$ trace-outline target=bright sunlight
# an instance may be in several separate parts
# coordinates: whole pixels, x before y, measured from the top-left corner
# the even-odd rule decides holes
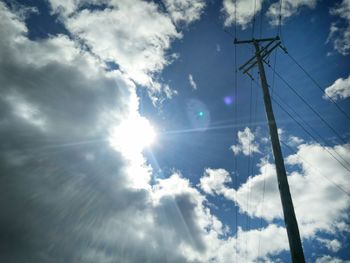
[[[117,150],[121,152],[125,157],[132,158],[146,148],[154,143],[156,137],[156,133],[149,121],[145,118],[137,115],[130,118],[124,121],[118,126],[113,129],[110,136],[109,140],[112,147]]]

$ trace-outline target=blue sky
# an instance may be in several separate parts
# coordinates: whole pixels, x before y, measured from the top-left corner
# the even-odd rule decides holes
[[[276,36],[281,13],[281,40],[291,57],[278,48],[267,58],[272,68],[265,67],[271,93],[291,190],[307,262],[350,262],[349,216],[350,200],[350,103],[349,55],[350,51],[350,1],[300,1],[224,1],[181,0],[143,1],[139,0],[21,1],[0,1],[1,22],[0,61],[1,102],[0,133],[4,139],[1,144],[0,183],[3,187],[0,202],[1,261],[10,262],[291,262],[277,185],[276,176],[257,69],[251,71],[255,81],[235,69],[247,61],[254,54],[250,45],[234,45],[233,40]]]

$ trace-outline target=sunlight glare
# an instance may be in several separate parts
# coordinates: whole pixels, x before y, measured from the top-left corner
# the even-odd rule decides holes
[[[124,121],[118,126],[113,129],[110,135],[109,141],[112,147],[120,152],[127,157],[132,158],[136,155],[141,153],[145,148],[151,146],[154,142],[156,137],[156,133],[153,127],[147,119],[143,117],[139,116],[134,116]]]

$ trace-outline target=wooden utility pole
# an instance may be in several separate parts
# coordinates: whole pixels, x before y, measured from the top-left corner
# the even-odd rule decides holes
[[[257,64],[258,66],[265,107],[274,157],[277,175],[279,189],[283,210],[285,224],[287,231],[288,238],[292,261],[294,263],[304,263],[305,261],[302,245],[295,213],[286,173],[284,162],[279,139],[277,127],[274,115],[267,81],[264,68],[264,58],[268,56],[273,50],[281,44],[278,37],[274,38],[256,39],[241,41],[235,39],[234,44],[241,44],[248,43],[254,45],[256,51],[255,55],[239,68],[241,70],[252,78],[252,77],[248,71]],[[260,48],[260,42],[267,42],[269,43],[262,48]]]

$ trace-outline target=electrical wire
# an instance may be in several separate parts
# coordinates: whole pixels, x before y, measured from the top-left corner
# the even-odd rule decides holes
[[[249,212],[250,206],[251,186],[251,182],[249,181],[249,177],[252,171],[251,166],[252,159],[251,154],[251,142],[249,139],[249,144],[248,155],[249,153],[248,162],[248,169],[247,178],[249,185],[248,184],[247,204],[246,223],[246,227],[249,232],[250,228],[250,219]],[[252,100],[253,94],[252,96],[253,86],[253,80],[251,80],[250,89],[250,103],[249,124],[249,128],[251,127],[252,117]],[[252,35],[251,33],[252,38],[254,38],[255,32],[256,12],[256,0],[254,0],[253,18],[252,25]],[[246,237],[246,251],[248,251],[248,234]],[[252,53],[254,56],[254,50],[252,47]],[[247,252],[246,255],[246,263],[247,261]]]
[[[289,58],[303,71],[306,75],[315,85],[328,99],[332,102],[343,115],[350,121],[350,117],[339,105],[335,100],[326,93],[322,87],[311,75],[288,51],[284,48],[283,49]]]
[[[260,13],[260,38],[262,38],[263,26],[263,13],[261,8]]]
[[[251,126],[256,123],[257,119],[257,103],[258,101],[257,90],[255,90],[255,97],[254,94],[254,89],[252,92],[253,97],[252,100],[255,99],[254,105],[253,116],[253,120],[252,118],[253,124],[252,123]],[[252,149],[250,147],[249,152],[251,157],[252,156],[252,159],[251,164],[249,168],[250,170],[249,174],[253,177],[255,173],[256,161],[255,155],[252,155]],[[251,210],[250,209],[251,195],[251,183],[250,181],[249,188],[249,203],[248,201],[249,207],[248,205],[247,211]],[[252,229],[251,228],[251,219],[249,216],[248,225],[248,230]]]
[[[250,206],[251,186],[251,180],[249,180],[251,173],[251,162],[252,158],[251,149],[251,142],[249,139],[248,146],[248,154],[247,173],[248,191],[247,195],[246,204],[247,208],[246,215],[246,228],[249,232],[250,228],[250,218],[249,214]],[[250,107],[249,116],[249,129],[250,129],[252,122],[252,109],[253,85],[253,81],[251,78],[250,87],[250,98],[249,109]],[[248,250],[248,235],[246,235],[246,241],[245,239],[246,245],[245,243],[246,249],[247,252]],[[247,257],[246,260],[247,262]]]
[[[279,8],[279,14],[278,21],[279,19],[278,23],[277,34],[280,38],[282,43],[283,43],[282,28],[282,0],[280,0],[279,3],[280,3]]]
[[[320,143],[318,139],[313,136],[300,122],[290,113],[273,97],[270,98],[293,120],[312,138],[325,150],[341,165],[349,172],[350,172],[350,168],[345,165],[337,158],[325,147]],[[259,87],[260,87],[259,83],[257,83],[254,79],[254,83]],[[348,165],[348,162],[341,157],[341,159],[343,159]]]
[[[275,49],[274,51],[274,55],[273,70],[274,68],[272,82],[271,96],[273,96],[274,92],[275,84],[275,72],[277,61],[277,50],[279,49]]]
[[[326,176],[318,169],[317,169],[307,161],[299,155],[300,154],[293,149],[287,144],[281,140],[281,143],[292,152],[296,155],[302,160],[305,162],[312,168],[316,171],[317,171],[319,175],[320,175],[326,179],[330,182],[341,191],[349,197],[350,197],[350,193],[348,192],[339,185]]]
[[[288,107],[288,109],[302,121],[304,125],[306,125],[313,133],[317,135],[317,137],[323,141],[326,145],[326,146],[331,147],[330,143],[320,135],[318,131],[314,128],[306,121],[302,118],[298,112],[294,110],[295,109],[285,102],[284,103],[284,105]],[[350,167],[350,163],[345,160],[335,149],[333,149],[334,153],[341,159]],[[283,100],[276,92],[273,97],[272,95],[273,100],[276,100],[277,97],[280,101],[283,101]],[[315,141],[321,145],[320,141],[313,136],[311,134],[311,136]]]
[[[284,46],[282,49],[293,62],[302,70],[305,74],[315,85],[336,107],[350,122],[350,117],[339,105],[335,100],[326,93],[322,87],[316,80],[295,58],[295,57],[290,54]],[[280,5],[279,20],[278,31],[277,35],[279,35],[282,43],[283,43],[282,34],[282,0],[280,0]]]
[[[263,173],[263,188],[262,195],[261,208],[263,214],[263,209],[265,196],[266,186],[266,175],[267,165],[265,165]],[[263,218],[261,214],[260,221],[260,225],[259,229],[260,229],[259,233],[258,242],[258,255],[257,259],[261,258],[260,257],[261,247],[261,236],[262,226]]]
[[[235,44],[234,46],[234,65],[235,69],[234,80],[234,107],[235,129],[235,134],[237,134],[238,121],[237,120],[238,112],[237,114],[238,109],[236,101],[237,101],[237,93],[238,95],[237,88],[237,49]],[[236,246],[234,250],[235,250],[235,262],[237,262],[238,255],[237,251],[238,245],[238,206],[239,205],[235,204],[235,228],[236,240],[235,244]],[[235,192],[235,197],[237,201],[238,176],[237,157],[238,156],[234,155],[234,166],[235,172],[234,176]],[[237,37],[237,21],[236,23],[237,15],[237,0],[235,0],[234,3],[234,39],[238,38]]]
[[[294,117],[277,101],[276,102],[275,98],[271,97],[272,100],[290,117],[307,133],[311,136],[313,137],[313,135],[308,132]],[[350,172],[350,169],[347,167],[336,158],[327,148],[320,144],[319,144],[322,148],[328,152],[333,158],[334,159],[343,166],[343,168]],[[350,193],[349,193],[342,188],[330,179],[324,175],[322,174],[320,174],[335,185],[343,192],[349,196],[350,198]],[[260,87],[260,86],[255,80],[254,82],[255,84]],[[318,140],[314,138],[316,141]],[[288,144],[287,147],[289,147]],[[282,144],[282,141],[281,142]]]
[[[293,115],[288,112],[275,98],[271,97],[271,98],[276,104],[277,105],[291,118],[309,135],[311,137],[324,149],[340,164],[349,172],[350,172],[350,168],[348,167],[344,164],[336,157],[334,156],[332,152],[329,151],[326,147],[319,143],[319,141],[298,121],[293,117]],[[345,162],[347,163],[346,160]]]
[[[255,24],[256,16],[255,11],[256,13],[256,0],[254,0],[254,7],[253,12],[254,16],[253,14],[252,29],[252,35],[251,33],[252,38],[254,38],[255,28]]]
[[[271,68],[271,64],[270,66],[266,61],[264,61],[268,66],[278,77],[296,96],[306,104],[311,111],[315,113],[314,114],[318,116],[319,118],[329,129],[333,131],[333,132],[338,138],[341,141],[345,144],[347,143],[337,131],[323,118],[319,112],[314,109],[297,91],[274,69]]]

